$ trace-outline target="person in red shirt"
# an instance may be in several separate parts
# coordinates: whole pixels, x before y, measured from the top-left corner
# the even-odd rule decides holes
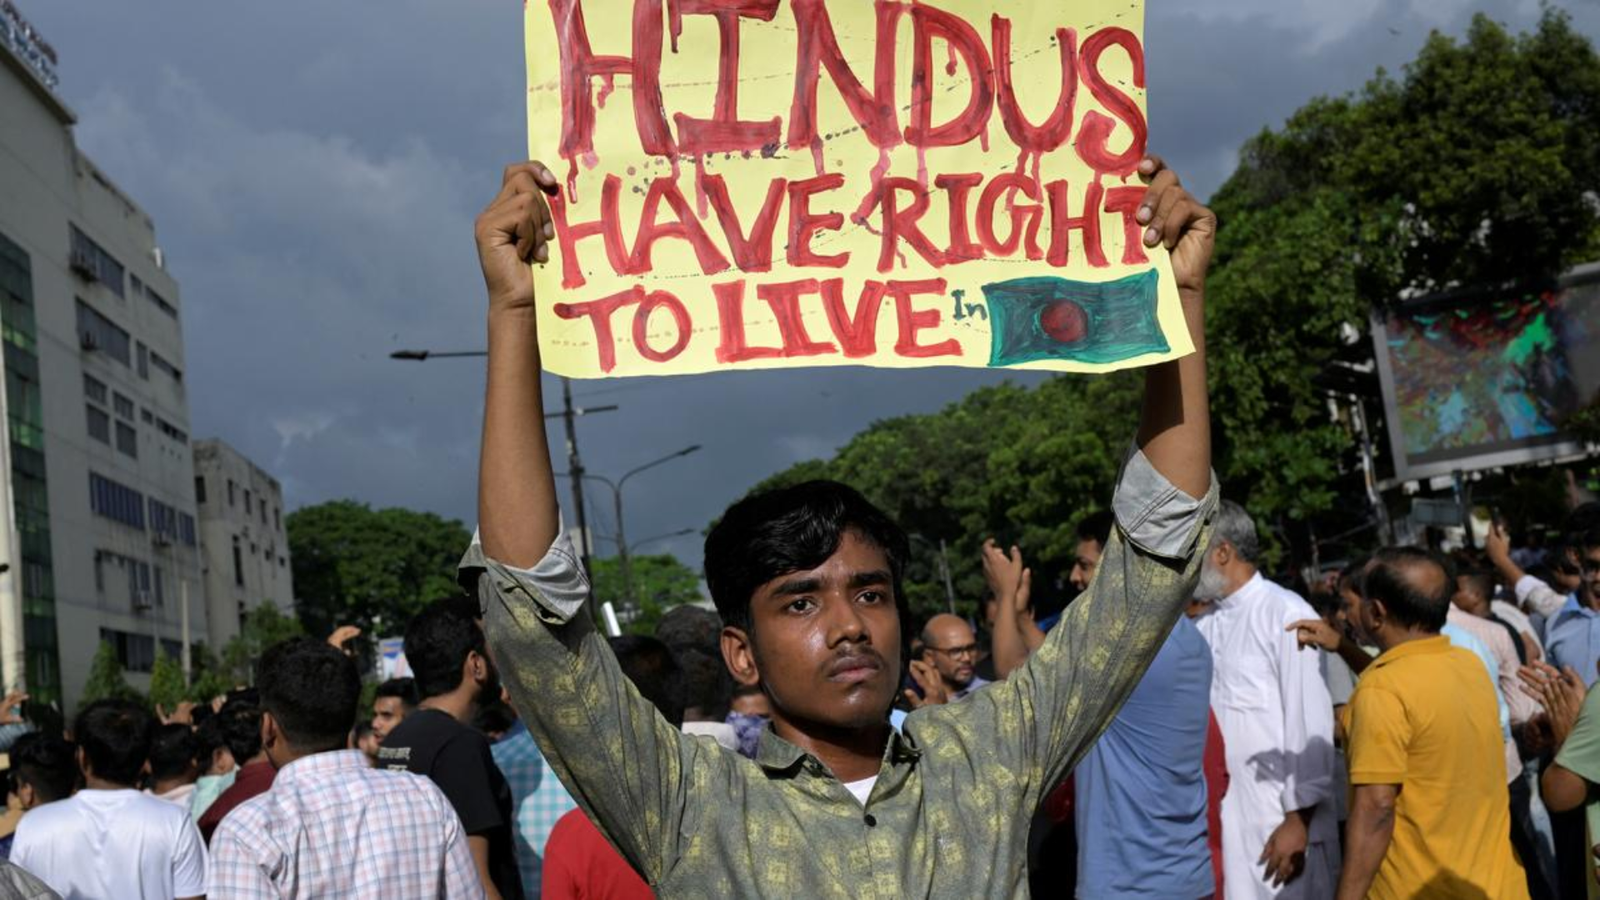
[[[247,800],[267,791],[272,785],[276,771],[262,748],[261,724],[262,716],[254,689],[233,695],[217,715],[223,738],[234,758],[242,762],[234,782],[206,810],[197,823],[203,838],[208,845],[214,832],[228,813]]]
[[[574,809],[562,816],[552,830],[546,844],[541,889],[543,900],[653,900],[654,894],[643,878],[628,865],[581,809]],[[681,729],[685,699],[684,672],[665,643],[650,637],[626,636],[610,639],[610,644],[622,671],[670,724]]]

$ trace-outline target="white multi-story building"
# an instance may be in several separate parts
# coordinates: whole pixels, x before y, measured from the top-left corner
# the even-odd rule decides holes
[[[293,616],[293,594],[288,543],[283,521],[282,492],[277,480],[221,440],[206,439],[194,442],[194,488],[199,514],[200,540],[204,558],[204,581],[210,646],[220,648],[241,630],[244,616],[261,605],[271,603],[283,614]]]
[[[158,649],[180,655],[186,628],[196,643],[213,632],[203,597],[178,284],[166,269],[151,219],[76,147],[73,114],[54,92],[53,56],[7,5],[0,13],[0,256],[0,342],[5,371],[3,464],[0,481],[0,564],[0,674],[6,687],[24,686],[40,701],[72,710],[101,641],[114,645],[135,687],[143,687]]]

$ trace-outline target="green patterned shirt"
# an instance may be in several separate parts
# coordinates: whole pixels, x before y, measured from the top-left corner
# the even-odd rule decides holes
[[[576,615],[584,583],[564,536],[534,570],[516,570],[486,558],[476,540],[462,563],[463,583],[474,586],[484,606],[487,640],[516,706],[549,762],[585,812],[662,898],[923,898],[1027,897],[1026,855],[1031,816],[1045,794],[1091,745],[1138,682],[1192,593],[1217,488],[1199,501],[1175,489],[1136,450],[1125,465],[1114,506],[1119,526],[1104,550],[1093,581],[1023,667],[957,703],[915,710],[889,739],[876,783],[863,806],[819,760],[766,730],[754,761],[672,728],[633,688],[587,615]]]

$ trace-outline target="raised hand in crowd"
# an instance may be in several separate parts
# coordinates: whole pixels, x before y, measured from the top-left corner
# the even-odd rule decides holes
[[[327,643],[349,656],[355,656],[355,650],[349,643],[362,634],[362,629],[352,625],[341,625],[327,638]]]
[[[29,699],[29,695],[22,691],[10,691],[0,701],[0,725],[8,725],[22,723],[24,719],[20,712],[20,705]]]
[[[191,701],[181,701],[176,705],[171,713],[167,712],[163,704],[156,704],[156,712],[161,724],[166,725],[174,724],[193,725],[193,711],[198,705]]]
[[[948,702],[948,695],[940,675],[935,667],[919,659],[912,659],[909,664],[910,675],[921,691],[920,696],[916,690],[908,688],[903,691],[906,700],[914,710],[927,706],[942,705]]]
[[[989,588],[996,598],[996,616],[993,628],[992,647],[996,673],[1002,678],[1025,662],[1029,654],[1044,642],[1045,635],[1034,620],[1031,607],[1031,570],[1025,566],[1019,547],[1011,546],[1009,553],[1000,549],[992,538],[984,542],[981,553],[984,575]]]
[[[1518,673],[1524,692],[1544,705],[1546,711],[1551,741],[1557,749],[1562,745],[1573,730],[1588,690],[1581,677],[1569,666],[1561,670],[1541,661],[1522,666]]]

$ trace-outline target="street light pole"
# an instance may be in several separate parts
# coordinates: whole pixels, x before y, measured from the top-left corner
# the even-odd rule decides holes
[[[571,493],[577,522],[579,551],[584,573],[590,573],[592,551],[586,516],[586,509],[582,489],[582,480],[585,476],[578,449],[575,423],[578,416],[594,413],[618,410],[616,405],[589,407],[573,407],[570,380],[561,376],[563,407],[560,412],[546,412],[544,418],[562,418],[564,422],[568,466],[571,477]],[[398,360],[425,361],[431,358],[487,357],[487,351],[477,350],[471,351],[396,350],[389,357]]]
[[[623,585],[623,601],[631,604],[633,597],[629,548],[626,541],[622,497],[622,489],[630,478],[652,468],[699,451],[703,445],[696,444],[632,469],[615,481],[603,476],[588,473],[570,472],[574,479],[585,478],[605,484],[613,492],[614,512],[616,520],[618,553]]]

